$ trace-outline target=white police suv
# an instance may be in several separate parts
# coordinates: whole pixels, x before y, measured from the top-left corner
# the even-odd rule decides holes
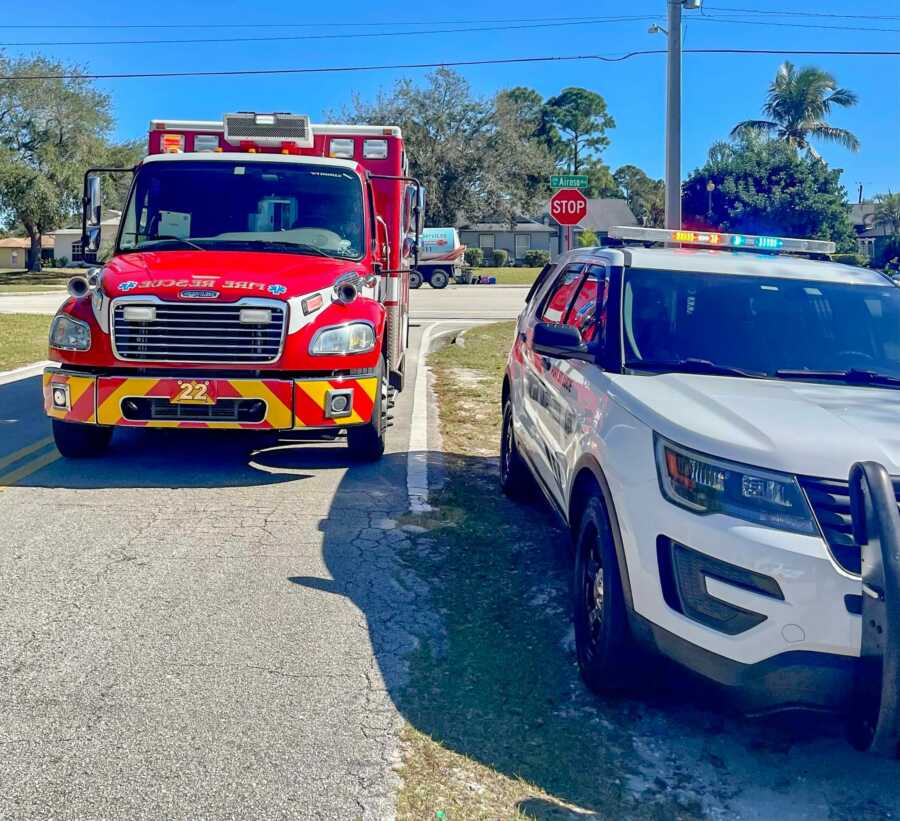
[[[644,245],[575,250],[540,272],[520,316],[503,386],[501,484],[514,497],[534,479],[571,529],[575,546],[574,617],[578,660],[586,682],[599,692],[621,690],[631,682],[648,646],[739,694],[746,710],[787,707],[846,708],[861,650],[862,593],[860,555],[851,525],[848,474],[855,461],[873,460],[900,476],[900,288],[878,272],[783,253],[792,251],[827,259],[831,242],[620,227],[609,236]],[[658,242],[682,243],[681,247],[645,247]]]

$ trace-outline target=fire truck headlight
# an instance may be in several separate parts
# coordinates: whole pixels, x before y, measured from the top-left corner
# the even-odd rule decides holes
[[[75,351],[85,351],[91,348],[91,332],[88,324],[64,314],[55,317],[51,325],[49,337],[49,343],[52,348]]]
[[[310,355],[344,355],[365,353],[374,349],[376,341],[374,327],[368,322],[353,322],[343,325],[320,329],[314,336],[310,346]]]

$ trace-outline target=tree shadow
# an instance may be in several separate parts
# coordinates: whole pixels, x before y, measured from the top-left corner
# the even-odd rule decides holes
[[[583,818],[560,802],[606,817],[653,818],[698,818],[731,813],[738,817],[849,818],[864,806],[866,818],[888,818],[900,811],[896,764],[861,755],[845,744],[840,719],[800,714],[751,721],[732,711],[718,690],[657,659],[650,671],[647,691],[632,699],[600,699],[587,691],[577,673],[569,611],[570,554],[567,535],[543,504],[515,505],[502,496],[496,484],[496,459],[455,455],[446,457],[446,484],[432,495],[433,511],[413,517],[406,513],[402,484],[387,495],[389,517],[350,527],[346,519],[363,474],[349,470],[335,497],[331,515],[322,522],[324,559],[334,580],[324,585],[334,594],[350,596],[366,617],[384,685],[406,722],[445,747],[505,775],[534,785],[552,798],[536,795],[520,803],[519,811],[530,818]],[[385,475],[400,481],[407,455],[395,453],[381,462]],[[321,580],[293,577],[290,582],[324,589]]]

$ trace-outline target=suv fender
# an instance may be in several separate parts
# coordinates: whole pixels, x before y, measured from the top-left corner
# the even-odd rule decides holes
[[[633,601],[628,568],[618,518],[609,485],[604,473],[596,459],[590,454],[584,454],[578,461],[572,474],[574,478],[567,494],[568,502],[567,518],[570,529],[578,526],[587,496],[592,487],[598,487],[602,496],[613,539],[630,625],[635,632],[636,638],[640,636],[639,626],[635,623]]]

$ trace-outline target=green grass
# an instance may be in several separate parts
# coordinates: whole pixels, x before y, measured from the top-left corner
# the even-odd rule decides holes
[[[80,272],[76,269],[67,269],[45,268],[41,273],[34,273],[22,270],[0,268],[0,293],[18,293],[62,289],[72,276]]]
[[[441,616],[444,632],[440,638],[422,644],[410,660],[410,678],[398,704],[408,723],[403,735],[405,752],[397,808],[399,821],[445,818],[449,821],[493,819],[575,819],[593,811],[597,818],[696,819],[700,809],[688,800],[678,804],[660,788],[651,787],[639,803],[626,785],[638,758],[630,736],[635,712],[628,702],[603,703],[589,694],[579,680],[568,639],[570,562],[567,535],[543,504],[514,504],[500,493],[497,477],[500,417],[499,397],[506,356],[512,343],[513,322],[473,328],[428,358],[434,372],[444,453],[445,483],[429,499],[435,510],[405,519],[427,529],[402,557],[429,584],[431,600]]]
[[[505,267],[501,268],[493,267],[480,267],[472,270],[474,275],[489,276],[495,276],[498,284],[521,285],[528,285],[532,284],[541,268],[525,268]]]
[[[52,317],[46,316],[18,314],[0,314],[0,370],[7,370],[46,359],[48,348],[48,332]]]

